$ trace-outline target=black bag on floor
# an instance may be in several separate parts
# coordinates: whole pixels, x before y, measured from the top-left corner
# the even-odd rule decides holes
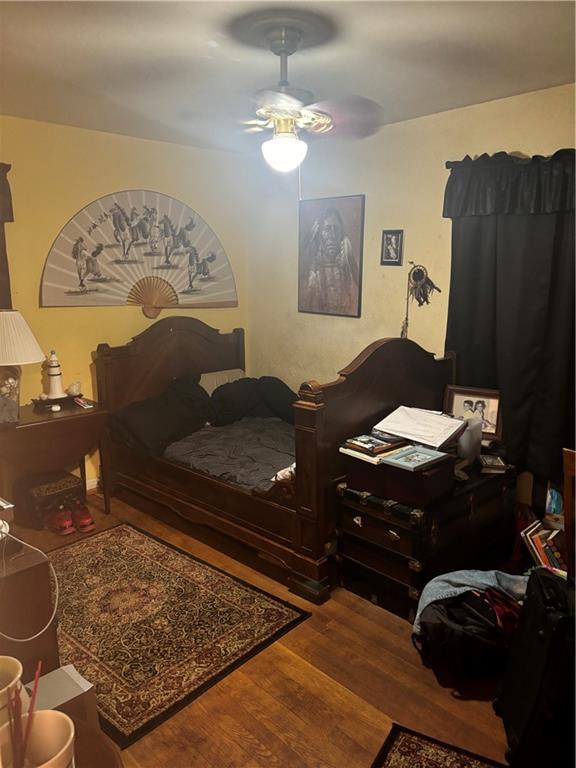
[[[503,719],[509,746],[507,758],[511,765],[526,768],[549,765],[555,768],[574,767],[574,584],[540,568],[533,571],[529,579],[525,601],[510,652],[509,662],[503,678],[500,694],[494,705],[495,710]]]
[[[446,684],[450,678],[453,684],[482,676],[492,676],[502,670],[507,657],[511,629],[509,625],[514,629],[519,611],[518,604],[511,598],[495,589],[472,590],[433,602],[425,607],[420,616],[420,636],[413,636],[413,642],[420,653],[424,664],[434,669]]]

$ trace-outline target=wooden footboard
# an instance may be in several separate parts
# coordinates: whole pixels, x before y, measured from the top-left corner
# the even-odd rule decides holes
[[[328,587],[328,560],[335,548],[336,508],[336,486],[343,475],[342,463],[338,448],[347,437],[370,432],[374,424],[400,405],[442,410],[445,386],[454,382],[454,358],[436,359],[412,341],[394,338],[376,341],[359,354],[347,367],[340,371],[338,379],[324,386],[313,380],[302,384],[295,407],[297,517],[295,521],[294,542],[295,553],[315,562],[316,578],[310,578],[309,573],[299,573],[295,562],[291,579],[292,588],[302,594],[318,594]]]

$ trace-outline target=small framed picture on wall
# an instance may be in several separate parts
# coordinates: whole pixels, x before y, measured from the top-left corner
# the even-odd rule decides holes
[[[380,264],[384,266],[401,266],[403,262],[403,230],[384,230],[382,234],[381,257]]]

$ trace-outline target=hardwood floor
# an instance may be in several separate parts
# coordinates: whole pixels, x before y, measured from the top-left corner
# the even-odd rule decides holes
[[[423,667],[410,639],[410,624],[342,589],[334,590],[331,600],[319,608],[299,599],[280,584],[170,526],[115,499],[112,516],[104,516],[102,498],[92,494],[90,504],[100,530],[120,521],[127,521],[247,581],[311,612],[312,616],[208,690],[196,700],[122,753],[125,768],[354,768],[369,768],[393,721],[493,759],[503,761],[505,739],[501,721],[494,715],[490,701],[463,700],[439,685],[431,671]],[[15,528],[15,533],[46,550],[68,543],[55,535]]]

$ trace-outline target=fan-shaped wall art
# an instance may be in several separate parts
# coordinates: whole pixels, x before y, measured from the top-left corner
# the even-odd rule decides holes
[[[233,272],[223,248],[215,233],[197,213],[180,201],[161,193],[143,190],[128,190],[107,195],[96,200],[81,210],[63,227],[52,246],[44,267],[41,288],[41,306],[108,306],[130,304],[142,305],[145,316],[154,317],[165,307],[230,307],[238,304]]]

